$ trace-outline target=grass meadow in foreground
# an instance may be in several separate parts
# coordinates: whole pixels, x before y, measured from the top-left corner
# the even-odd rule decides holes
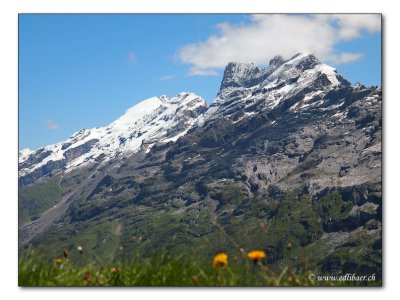
[[[66,251],[63,257],[59,257],[47,262],[38,262],[32,255],[21,257],[19,263],[19,286],[26,286],[362,286],[368,285],[380,286],[381,282],[353,282],[325,281],[319,282],[311,279],[314,273],[310,270],[299,272],[293,272],[290,266],[286,266],[277,272],[272,271],[265,263],[266,254],[262,251],[252,251],[240,257],[229,257],[227,253],[220,253],[216,255],[207,262],[201,262],[184,255],[173,256],[164,254],[157,255],[151,258],[134,258],[129,262],[122,262],[103,266],[96,262],[82,266],[71,261]]]

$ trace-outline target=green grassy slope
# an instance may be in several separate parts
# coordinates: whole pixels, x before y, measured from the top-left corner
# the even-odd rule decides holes
[[[43,183],[38,183],[32,186],[29,186],[19,191],[19,223],[21,224],[33,220],[46,210],[57,204],[58,201],[60,201],[62,193],[62,189],[60,186],[60,181],[59,177],[55,177]]]

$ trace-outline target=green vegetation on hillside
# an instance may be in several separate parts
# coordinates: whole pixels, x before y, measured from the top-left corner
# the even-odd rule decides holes
[[[19,222],[20,224],[37,219],[43,212],[55,205],[60,201],[62,193],[62,189],[60,186],[60,181],[59,177],[54,177],[47,181],[33,185],[34,186],[29,186],[19,191]]]
[[[303,193],[275,191],[262,199],[248,198],[235,183],[228,183],[225,189],[204,190],[208,197],[203,201],[194,201],[188,204],[179,199],[168,199],[161,203],[151,198],[139,203],[129,203],[129,199],[121,198],[121,202],[96,199],[71,208],[69,217],[64,217],[47,231],[37,236],[34,243],[20,248],[20,285],[84,285],[81,278],[88,272],[91,277],[91,285],[277,285],[295,285],[288,273],[296,274],[299,285],[312,285],[304,277],[311,270],[317,274],[337,274],[352,273],[377,276],[375,282],[380,282],[382,274],[381,249],[381,216],[378,204],[381,199],[377,196],[371,197],[375,204],[362,198],[368,188],[370,195],[375,195],[375,190],[381,187],[361,187],[350,191],[328,190],[315,197]],[[260,248],[268,255],[264,262],[268,270],[268,277],[249,275],[246,267],[247,260],[242,258],[242,252]],[[223,272],[225,281],[218,281],[209,261],[218,252],[227,252],[230,258],[229,266]],[[62,256],[59,250],[65,248],[70,252],[68,260],[59,265],[54,263],[54,258]],[[113,266],[119,270],[118,282],[110,270]],[[186,274],[184,279],[177,279],[169,273]],[[84,256],[75,250],[80,246],[85,248]],[[277,284],[275,280],[283,271],[285,274]],[[325,283],[321,285],[340,285],[344,283]],[[192,280],[193,275],[201,281]],[[362,284],[353,282],[346,285]],[[36,255],[30,255],[32,249]]]

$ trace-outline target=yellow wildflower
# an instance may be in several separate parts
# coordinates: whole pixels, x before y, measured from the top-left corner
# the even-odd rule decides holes
[[[266,253],[264,251],[260,250],[253,250],[255,251],[251,251],[247,253],[247,257],[255,261],[256,262],[261,259],[267,258],[266,257]]]
[[[61,264],[63,261],[63,259],[61,258],[55,258],[56,265],[57,264]]]
[[[83,247],[82,246],[78,246],[77,249],[81,255],[83,252]]]
[[[213,266],[214,268],[223,267],[227,266],[228,262],[228,258],[227,254],[222,252],[216,255],[213,260]]]

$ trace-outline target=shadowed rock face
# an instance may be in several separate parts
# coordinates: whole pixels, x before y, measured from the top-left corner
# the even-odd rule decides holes
[[[67,160],[71,160],[80,156],[90,151],[90,150],[93,146],[95,144],[100,140],[96,139],[92,139],[87,142],[81,145],[74,148],[70,148],[64,152],[64,156]]]
[[[212,224],[216,222],[223,226],[230,236],[252,247],[266,249],[273,264],[284,258],[285,244],[290,240],[306,253],[312,253],[309,261],[322,270],[340,271],[373,270],[380,274],[382,200],[381,193],[381,127],[381,88],[352,85],[332,68],[322,64],[312,55],[299,54],[287,61],[275,56],[265,70],[250,64],[229,64],[226,68],[218,96],[206,112],[204,107],[179,115],[183,124],[190,118],[199,118],[198,122],[176,141],[156,142],[150,150],[144,147],[136,153],[72,171],[62,179],[61,183],[70,192],[69,207],[52,228],[39,234],[30,228],[37,235],[31,239],[39,248],[46,243],[59,243],[51,238],[59,232],[80,230],[82,236],[93,234],[89,229],[91,224],[118,220],[125,228],[120,237],[127,249],[139,249],[145,252],[166,245],[170,249],[195,246],[205,253],[230,246],[217,241],[217,231]],[[205,247],[195,241],[206,237],[214,243]],[[146,243],[138,244],[132,241],[133,234],[142,236]],[[176,127],[167,129],[174,131],[173,136],[185,128]],[[258,226],[266,226],[270,231],[261,234]],[[361,253],[358,257],[342,254],[348,252]],[[241,228],[250,228],[245,235]]]
[[[221,84],[220,89],[221,90],[232,87],[250,87],[258,84],[262,82],[274,71],[286,61],[280,56],[275,56],[270,62],[268,68],[264,69],[258,67],[253,64],[237,63],[229,63],[225,69],[223,77]]]

